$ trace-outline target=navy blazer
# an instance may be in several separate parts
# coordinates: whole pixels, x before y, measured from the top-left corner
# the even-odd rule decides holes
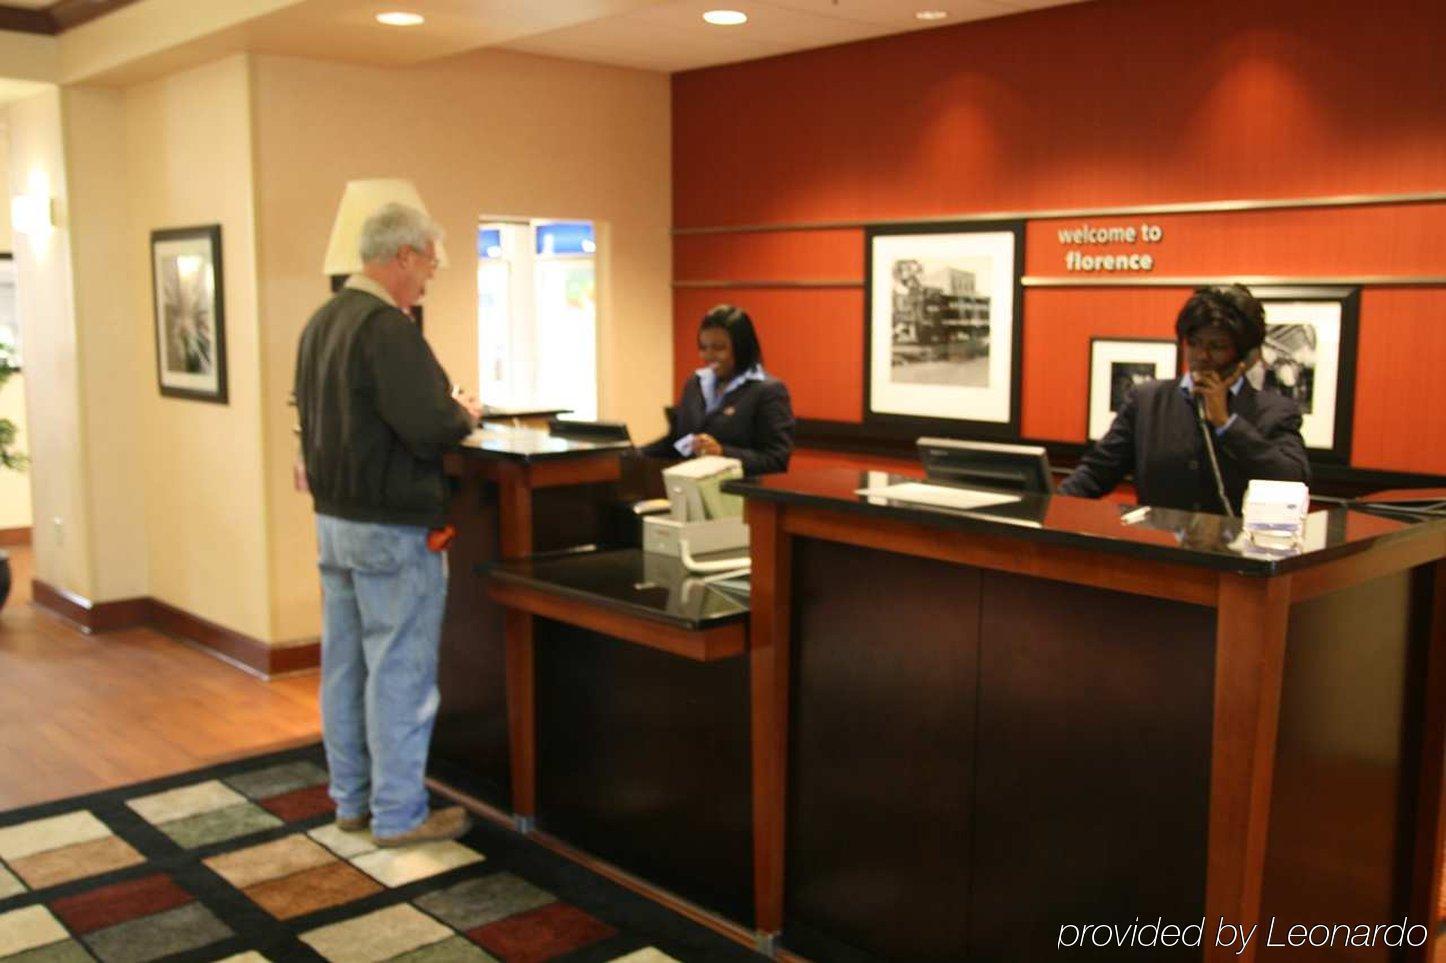
[[[771,377],[745,381],[726,394],[718,408],[708,415],[699,377],[695,374],[686,383],[681,400],[672,417],[669,434],[641,448],[644,455],[675,459],[680,456],[674,445],[682,437],[698,433],[710,434],[722,447],[724,456],[739,459],[745,474],[750,476],[786,471],[793,447],[795,423],[788,392],[784,383]]]
[[[1112,490],[1131,471],[1140,504],[1222,514],[1193,399],[1186,397],[1179,381],[1152,380],[1135,387],[1120,408],[1108,433],[1085,454],[1078,467],[1058,488],[1064,494],[1096,498]],[[1237,417],[1218,437],[1213,426],[1207,428],[1217,455],[1226,494],[1238,512],[1249,480],[1255,478],[1309,482],[1310,470],[1301,430],[1302,417],[1296,402],[1273,391],[1257,391],[1247,383],[1227,403]]]

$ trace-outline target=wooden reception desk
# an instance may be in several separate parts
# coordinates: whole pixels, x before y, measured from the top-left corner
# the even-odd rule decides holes
[[[441,701],[429,759],[429,774],[443,783],[506,812],[531,814],[530,799],[514,799],[513,783],[524,789],[531,785],[531,760],[511,752],[512,732],[529,730],[533,667],[530,647],[507,643],[505,610],[487,596],[484,569],[488,562],[601,540],[607,527],[606,508],[617,499],[615,484],[621,475],[621,460],[631,444],[559,437],[528,428],[486,427],[474,433],[446,457],[446,467],[455,484],[449,515],[458,532],[449,554],[449,585],[442,633],[439,678]]]
[[[747,498],[753,559],[750,655],[756,927],[816,960],[1013,961],[1055,959],[1250,959],[1265,938],[1263,926],[1250,950],[1211,946],[1215,922],[1350,923],[1433,922],[1440,849],[1443,715],[1446,707],[1446,521],[1404,522],[1342,508],[1312,515],[1304,548],[1275,557],[1254,553],[1229,519],[1165,510],[1126,525],[1120,505],[1037,495],[989,513],[939,511],[855,494],[868,485],[902,478],[824,468],[727,485]],[[1201,950],[1058,950],[1063,924],[1130,924],[1209,922]],[[1391,959],[1391,950],[1378,948],[1319,958]]]
[[[676,565],[632,551],[550,551],[603,540],[599,505],[613,497],[623,448],[516,434],[476,437],[449,462],[459,481],[433,774],[443,783],[519,817],[520,828],[737,924],[762,944],[818,961],[1025,961],[1051,959],[1396,959],[1386,946],[1335,954],[1273,950],[1212,945],[1216,921],[1300,924],[1433,922],[1439,877],[1446,676],[1446,521],[1410,522],[1343,508],[1312,514],[1303,547],[1274,555],[1257,552],[1225,518],[1159,509],[1138,520],[1116,504],[1037,495],[989,512],[945,512],[856,494],[894,476],[826,468],[728,484],[747,499],[754,581],[748,604],[692,588]],[[1210,922],[1202,949],[1059,950],[1061,926],[1134,921]]]

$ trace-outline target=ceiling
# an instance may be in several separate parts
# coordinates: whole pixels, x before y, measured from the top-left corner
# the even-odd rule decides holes
[[[519,51],[668,72],[698,68],[1016,13],[1024,10],[1054,6],[1077,0],[736,0],[662,0],[628,12],[595,19],[512,41],[503,46]],[[702,13],[720,6],[748,13],[749,22],[738,27],[714,27],[703,22]],[[940,21],[919,21],[914,15],[919,10],[943,10],[950,15]]]
[[[58,77],[63,82],[132,83],[234,52],[247,51],[396,66],[414,64],[487,47],[670,73],[1000,16],[1083,0],[230,0],[208,7],[214,0],[100,0],[115,7],[99,18],[64,31],[58,38],[63,62],[81,66]],[[408,10],[428,18],[423,26],[401,28],[382,26],[373,17],[381,10]],[[720,7],[741,10],[750,16],[746,24],[731,28],[704,23],[702,13]],[[51,0],[0,0],[0,6],[53,7]],[[921,22],[916,11],[944,10],[948,17]]]

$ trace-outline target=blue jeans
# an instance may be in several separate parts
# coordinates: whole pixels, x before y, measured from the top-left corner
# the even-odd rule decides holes
[[[418,527],[356,522],[318,514],[319,565],[324,598],[321,701],[324,741],[330,773],[330,793],[340,817],[356,817],[370,811],[375,835],[397,835],[417,827],[428,815],[428,797],[423,781],[430,740],[438,705],[437,664],[446,587],[443,556],[426,547],[426,530]]]

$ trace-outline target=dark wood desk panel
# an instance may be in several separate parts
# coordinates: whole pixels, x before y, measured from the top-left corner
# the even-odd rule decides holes
[[[429,756],[429,774],[454,788],[505,811],[512,810],[506,675],[502,607],[487,595],[481,567],[498,556],[502,523],[497,484],[475,466],[458,461],[450,465],[456,486],[449,515],[458,532],[449,551],[449,578],[441,641],[438,681],[441,699]]]
[[[970,889],[969,958],[985,960],[1055,960],[1061,924],[1163,917],[1167,921],[1197,921],[1204,914],[1214,662],[1214,625],[1211,611],[1197,606],[986,570],[981,577],[982,605],[974,868]],[[1192,955],[1157,947],[1144,955],[1153,961],[1192,959]],[[1110,958],[1106,953],[1069,950],[1069,957]]]
[[[747,923],[752,919],[752,867],[746,660],[739,658],[705,663],[671,655],[584,628],[535,617],[537,740],[537,823],[541,830],[711,911]]]
[[[798,539],[793,547],[792,689],[784,932],[788,946],[815,960],[831,960],[854,948],[915,961],[956,960],[966,938],[973,812],[980,574],[978,569],[810,539]]]
[[[871,478],[848,470],[824,469],[729,483],[728,490],[747,496],[754,557],[751,675],[754,741],[755,885],[759,929],[793,938],[814,923],[795,914],[795,835],[808,834],[788,753],[821,737],[803,731],[802,694],[821,686],[798,648],[822,596],[799,588],[815,541],[867,556],[880,549],[950,564],[960,573],[984,568],[976,784],[969,891],[979,901],[966,919],[935,920],[939,959],[1055,959],[1057,952],[1040,934],[1059,914],[1089,911],[1101,922],[1152,915],[1132,897],[1156,899],[1172,912],[1203,902],[1204,917],[1266,922],[1278,905],[1312,923],[1331,913],[1370,914],[1359,922],[1386,924],[1409,912],[1428,923],[1440,898],[1446,673],[1446,523],[1393,519],[1342,508],[1311,516],[1304,545],[1283,553],[1258,551],[1240,534],[1239,521],[1162,509],[1124,522],[1117,507],[1070,498],[1029,496],[1002,510],[951,512],[858,496]],[[1085,713],[1066,688],[1040,687],[1040,673],[1003,639],[1024,639],[1035,651],[1048,652],[1063,678],[1091,679],[1119,660],[1093,660],[1121,639],[1138,645],[1123,658],[1169,700],[1152,715],[1127,690]],[[937,951],[919,940],[901,953],[894,920],[879,920],[866,894],[834,915],[854,921],[829,927],[842,959],[925,959]],[[1079,758],[1043,753],[1051,765],[1033,769],[1027,757],[1049,733],[1010,725],[1020,693],[1047,699],[1065,729],[1080,733]],[[1374,749],[1309,700],[1327,694],[1344,713],[1370,708]],[[1150,776],[1142,785],[1126,772],[1094,786],[1083,783],[1088,765],[1114,766],[1117,753]],[[1168,811],[1146,827],[1137,809],[1135,838],[1121,838],[1136,799],[1120,796],[1123,786]],[[1206,960],[1274,958],[1256,942],[1244,954],[1206,942]],[[1097,738],[1116,716],[1141,730],[1131,745]],[[877,605],[890,606],[894,557],[869,585]],[[1086,795],[1068,813],[1049,809],[1071,781]],[[995,832],[990,815],[1019,820],[1020,833]],[[953,893],[939,892],[932,905],[942,915],[954,907]],[[1175,723],[1168,739],[1149,728],[1162,715]],[[1010,918],[1034,931],[1027,940],[1007,931]],[[1173,749],[1176,759],[1153,762],[1150,747]],[[1182,642],[1170,659],[1150,640]],[[1027,905],[999,903],[1012,889]],[[909,824],[896,833],[931,833]],[[1149,878],[1128,880],[1128,865]],[[838,840],[837,859],[852,841]]]
[[[620,461],[628,446],[552,438],[539,431],[490,428],[475,433],[445,457],[445,467],[454,489],[448,516],[458,532],[449,551],[449,585],[441,637],[439,675],[440,705],[429,758],[429,775],[503,811],[530,813],[530,801],[513,798],[517,786],[531,786],[530,761],[510,751],[516,730],[531,731],[531,703],[522,694],[531,692],[531,650],[525,639],[531,616],[509,614],[487,595],[482,567],[496,559],[529,555],[540,540],[547,548],[601,540],[602,505],[619,497],[612,483],[620,477]],[[509,642],[505,621],[525,621]]]

